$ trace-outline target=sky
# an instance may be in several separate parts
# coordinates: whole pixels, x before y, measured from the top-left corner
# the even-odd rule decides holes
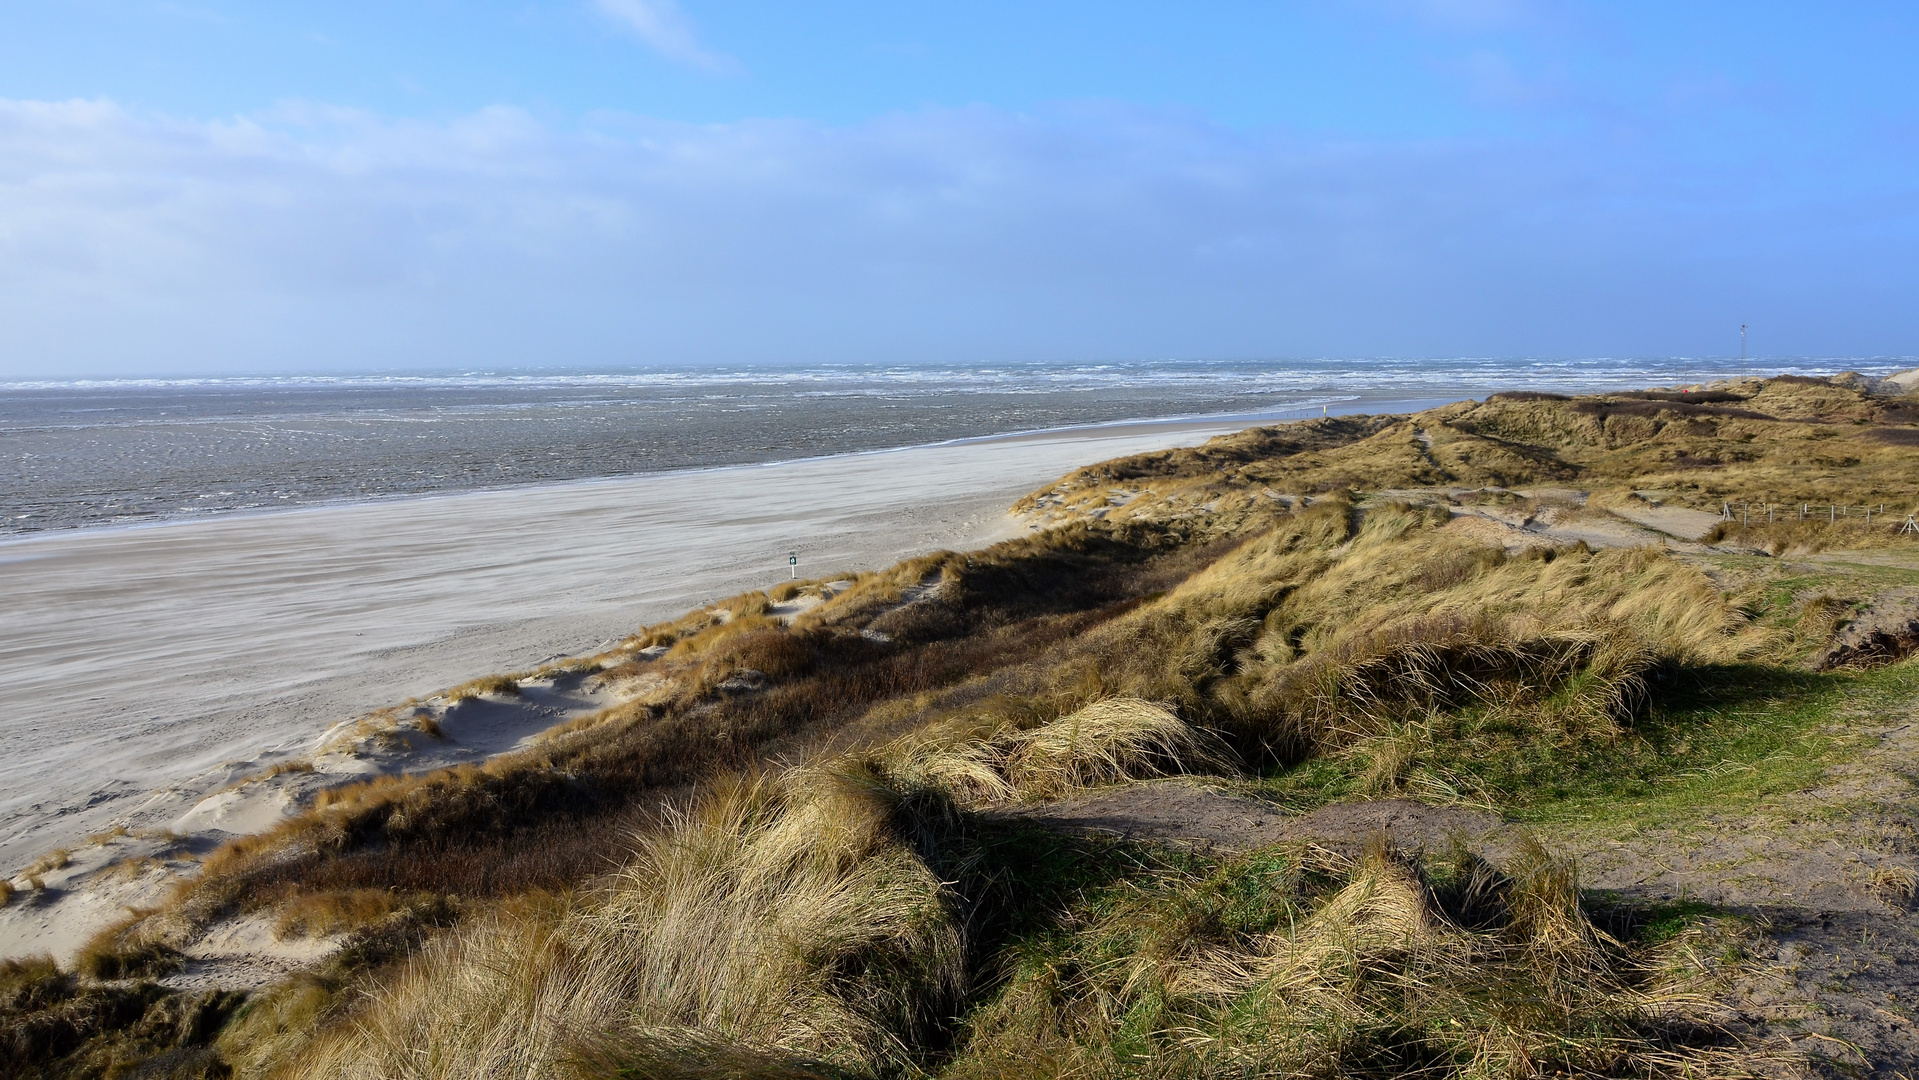
[[[706,0],[10,1],[0,7],[0,379],[394,369],[1235,357],[1736,355],[1743,323],[1756,356],[1919,355],[1919,6],[1908,3],[1584,3],[1561,0],[1320,0],[1316,2],[794,3]]]

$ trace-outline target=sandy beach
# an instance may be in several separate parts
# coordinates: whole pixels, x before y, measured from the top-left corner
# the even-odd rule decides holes
[[[885,565],[918,551],[985,545],[1015,528],[1003,512],[1016,497],[1078,465],[1151,448],[1194,443],[1247,423],[1231,421],[1118,425],[779,463],[320,508],[156,526],[61,533],[0,545],[0,587],[10,599],[0,650],[9,706],[0,724],[0,866],[12,870],[47,851],[112,827],[165,828],[208,793],[267,763],[306,754],[323,731],[340,721],[487,673],[528,667],[556,655],[580,653],[708,600],[783,580],[789,551],[798,551],[802,576]]]

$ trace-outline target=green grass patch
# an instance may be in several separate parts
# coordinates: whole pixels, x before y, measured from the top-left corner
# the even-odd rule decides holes
[[[1615,893],[1595,889],[1587,894],[1586,902],[1596,921],[1617,938],[1634,946],[1647,947],[1661,945],[1712,922],[1738,919],[1736,915],[1719,906],[1686,897],[1660,902],[1630,901]]]
[[[1477,772],[1507,812],[1522,820],[1540,823],[1607,820],[1653,826],[1695,818],[1703,813],[1746,809],[1769,797],[1814,787],[1830,767],[1853,758],[1860,747],[1856,721],[1919,698],[1919,665],[1902,664],[1866,673],[1820,673],[1747,665],[1680,672],[1654,709],[1627,735],[1611,743],[1581,743],[1555,755],[1548,750],[1515,756],[1515,768],[1481,767]]]
[[[1630,730],[1616,737],[1552,737],[1529,727],[1523,714],[1471,710],[1434,718],[1430,738],[1398,792],[1431,801],[1481,802],[1524,823],[1623,822],[1654,826],[1751,806],[1768,797],[1814,787],[1830,766],[1850,759],[1857,751],[1856,721],[1919,700],[1919,664],[1907,663],[1864,673],[1820,673],[1758,664],[1667,671],[1658,684],[1656,704]],[[1385,794],[1362,784],[1369,763],[1363,754],[1311,759],[1258,782],[1254,791],[1294,814],[1333,802]]]

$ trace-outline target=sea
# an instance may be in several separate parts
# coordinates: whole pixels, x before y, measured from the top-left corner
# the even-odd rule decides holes
[[[795,459],[1068,427],[1206,417],[1234,417],[1252,424],[1330,413],[1385,411],[1513,389],[1571,393],[1696,383],[1748,374],[1862,372],[1878,375],[1913,366],[1911,357],[1752,361],[1682,358],[1272,360],[1146,360],[1108,363],[1038,362],[967,366],[901,363],[362,373],[0,382],[0,537],[76,528],[119,526],[292,507]]]

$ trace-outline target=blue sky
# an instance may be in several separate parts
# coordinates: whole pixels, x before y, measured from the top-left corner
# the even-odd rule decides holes
[[[1919,354],[1919,10],[1908,4],[1588,4],[1539,0],[1325,0],[1315,3],[796,4],[591,0],[274,3],[17,0],[0,8],[0,376],[432,367],[1238,356],[1728,354],[1745,322],[1761,355]]]

